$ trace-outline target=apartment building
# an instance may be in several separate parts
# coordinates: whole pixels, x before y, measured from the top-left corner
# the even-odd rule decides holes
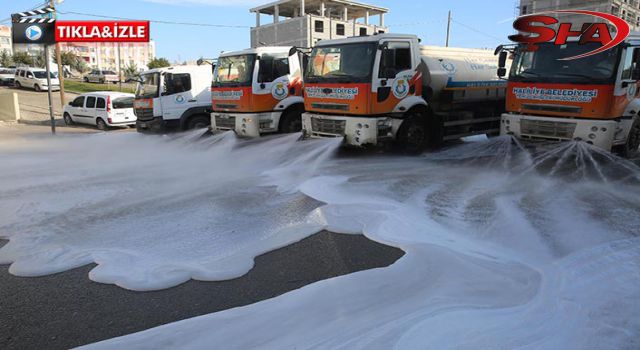
[[[640,31],[640,0],[520,0],[520,14],[523,15],[552,10],[573,10],[578,9],[610,13],[620,17],[627,21],[630,25],[632,31]],[[594,18],[590,18],[585,16],[565,15],[559,15],[560,20],[573,22],[576,29],[581,28],[581,23],[587,22],[602,22]]]
[[[385,15],[389,9],[352,1],[342,0],[282,0],[249,9],[256,17],[256,26],[251,29],[251,47],[270,46],[288,46],[311,47],[320,40],[335,39],[356,36],[371,35],[377,33],[385,33],[389,31],[385,24]],[[263,23],[264,16],[272,20],[268,23]],[[377,17],[377,23],[372,23],[372,17]]]
[[[0,52],[5,51],[9,52],[7,53],[9,54],[13,54],[12,41],[11,27],[2,25],[0,25]]]
[[[91,68],[110,70],[118,70],[118,46],[120,46],[120,57],[122,68],[135,65],[139,69],[147,69],[148,62],[155,58],[155,42],[151,41],[148,43],[60,43],[61,50],[71,52],[82,58]]]

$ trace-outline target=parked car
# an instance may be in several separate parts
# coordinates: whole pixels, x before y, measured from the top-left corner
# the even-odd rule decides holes
[[[8,85],[9,86],[14,84],[15,78],[16,69],[10,68],[4,68],[0,67],[0,86],[4,85]]]
[[[15,87],[20,88],[31,88],[38,92],[49,89],[46,70],[39,68],[32,68],[29,67],[25,68],[18,68],[15,73],[14,80]],[[55,91],[60,89],[60,85],[58,77],[55,72],[50,72],[51,86],[51,91]]]
[[[66,124],[71,125],[78,123],[98,126],[99,130],[107,130],[111,127],[120,126],[135,126],[137,120],[133,108],[135,96],[133,94],[116,92],[93,92],[80,95],[63,108],[63,117]]]
[[[93,70],[83,78],[85,82],[103,83],[102,84],[109,82],[116,84],[120,81],[118,74],[116,72],[109,70]]]

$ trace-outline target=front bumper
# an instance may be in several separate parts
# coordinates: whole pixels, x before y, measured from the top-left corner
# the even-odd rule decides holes
[[[501,122],[501,135],[512,135],[520,139],[539,140],[570,141],[570,140],[583,141],[609,151],[614,144],[614,138],[618,125],[617,121],[585,119],[577,119],[546,117],[512,114],[507,113],[502,115]]]
[[[282,112],[251,113],[234,113],[236,114],[217,112],[213,112],[211,115],[211,129],[214,131],[227,131],[231,130],[235,131],[238,136],[245,137],[260,137],[261,134],[274,132],[278,132],[277,125],[278,121]]]
[[[392,125],[392,119],[385,117],[365,117],[343,116],[336,116],[307,113],[302,114],[302,123],[303,133],[306,137],[319,138],[344,137],[346,145],[357,146],[376,145],[384,140],[392,139],[394,136]]]
[[[136,129],[138,132],[145,133],[162,133],[179,130],[179,121],[175,120],[176,121],[170,120],[166,121],[161,117],[156,117],[152,119],[142,120],[139,119],[135,121]]]

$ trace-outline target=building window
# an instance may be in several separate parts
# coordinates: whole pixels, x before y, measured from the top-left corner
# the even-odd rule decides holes
[[[521,13],[522,15],[526,15],[527,13],[528,8],[527,7],[525,4],[523,7],[522,5]]]
[[[324,22],[319,20],[316,20],[314,23],[314,29],[316,33],[324,33]]]
[[[369,35],[367,33],[367,28],[362,27],[360,28],[359,29],[359,35],[361,36],[365,36]]]
[[[346,35],[345,34],[345,25],[343,24],[337,24],[336,27],[336,34],[342,36]]]

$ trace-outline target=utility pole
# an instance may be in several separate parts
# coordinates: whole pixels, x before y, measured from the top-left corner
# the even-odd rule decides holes
[[[448,47],[449,47],[450,34],[450,30],[452,18],[452,15],[451,10],[449,10],[448,15],[447,28],[446,37],[446,41],[445,46]]]
[[[60,44],[56,42],[55,47],[56,60],[58,67],[58,75],[60,87],[60,93],[61,105],[62,107],[66,104],[65,99],[64,76],[63,67],[61,57]],[[57,20],[57,13],[55,10],[55,0],[50,0],[50,5],[54,10],[52,17]]]
[[[44,47],[45,51],[46,69],[46,74],[48,87],[47,92],[48,92],[49,112],[50,112],[51,130],[52,134],[56,133],[55,119],[54,115],[54,111],[52,97],[51,71],[50,68],[50,55],[49,50],[50,46],[45,44]]]
[[[118,41],[117,46],[118,66],[119,87],[119,91],[122,92],[122,70],[121,49],[121,45]]]

